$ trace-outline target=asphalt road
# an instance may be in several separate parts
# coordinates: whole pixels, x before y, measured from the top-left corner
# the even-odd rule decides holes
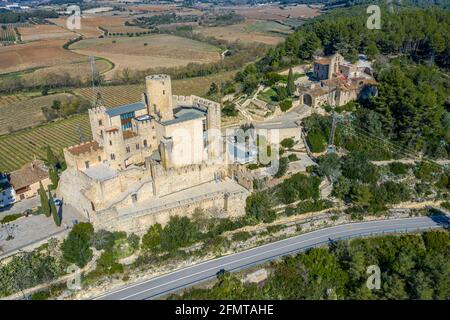
[[[185,268],[151,279],[126,286],[96,298],[102,300],[138,300],[153,299],[171,292],[214,278],[221,269],[232,271],[243,269],[286,255],[295,253],[316,246],[336,240],[374,234],[414,231],[438,228],[444,224],[448,225],[450,219],[446,216],[430,217],[419,217],[387,220],[355,223],[326,228],[268,244],[234,254],[211,260]]]

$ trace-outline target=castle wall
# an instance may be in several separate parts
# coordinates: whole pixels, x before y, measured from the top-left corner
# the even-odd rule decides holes
[[[139,213],[125,216],[119,216],[116,210],[110,210],[107,212],[102,212],[102,215],[91,220],[94,225],[95,229],[117,230],[121,231],[132,232],[141,235],[145,234],[150,226],[156,223],[163,225],[167,224],[171,216],[183,216],[192,217],[195,209],[200,208],[206,211],[212,209],[225,210],[227,217],[233,218],[245,215],[245,200],[249,192],[237,192],[232,194],[228,194],[220,193],[212,197],[195,200],[188,203],[184,202],[176,203],[172,206],[168,208],[155,211],[151,210],[144,211]]]
[[[208,165],[203,164],[199,165],[191,165],[180,168],[172,168],[168,170],[164,170],[161,166],[157,166],[154,170],[154,179],[156,192],[158,196],[160,196],[168,194],[214,180],[215,177],[220,176],[225,176],[224,170],[221,166],[215,165]]]

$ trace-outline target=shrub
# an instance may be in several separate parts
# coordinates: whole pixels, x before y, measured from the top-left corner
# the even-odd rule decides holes
[[[279,104],[281,111],[285,112],[289,110],[292,106],[292,100],[290,99],[285,99],[283,100],[282,100]]]
[[[94,234],[94,230],[92,224],[82,222],[75,225],[69,233],[68,237],[64,240],[61,246],[62,251],[64,259],[69,262],[74,263],[81,268],[85,266],[92,258],[92,251],[90,248],[91,241]]]
[[[307,135],[307,141],[308,145],[313,153],[317,153],[325,151],[327,145],[325,137],[320,133],[316,132],[312,132]]]
[[[280,231],[284,228],[283,225],[272,225],[267,227],[267,230],[270,234],[279,232]]]
[[[448,202],[443,202],[441,203],[441,207],[450,211],[450,202],[446,201]]]
[[[200,238],[200,234],[199,229],[197,225],[190,220],[189,218],[185,217],[173,216],[175,217],[171,217],[167,225],[163,230],[161,234],[161,246],[164,250],[168,251],[172,251],[180,247],[186,246],[191,244]]]
[[[251,238],[252,236],[252,234],[248,232],[242,231],[241,231],[233,234],[232,237],[233,241],[238,241],[243,242]]]
[[[281,159],[280,157],[279,165],[278,169],[275,175],[274,176],[275,178],[279,178],[281,177],[287,172],[288,168],[289,162],[288,158],[284,157],[282,157]]]
[[[409,166],[400,162],[393,162],[389,164],[389,169],[393,174],[398,175],[402,175],[407,173],[409,168]]]
[[[3,217],[3,218],[0,222],[1,224],[5,224],[13,221],[18,219],[18,218],[22,217],[22,214],[10,214],[12,215],[7,215]]]
[[[272,222],[276,217],[276,213],[271,209],[272,205],[271,202],[266,193],[262,192],[255,192],[250,195],[246,200],[246,213],[248,216],[256,218],[259,221],[268,222]]]
[[[297,155],[295,154],[292,154],[288,155],[288,158],[290,162],[297,161],[299,159]]]
[[[152,225],[148,230],[146,234],[142,237],[142,245],[143,249],[150,250],[155,250],[160,247],[161,243],[161,239],[162,227],[159,223]]]
[[[291,149],[295,145],[295,141],[291,138],[286,138],[282,140],[280,144],[282,144],[280,145],[287,149]]]

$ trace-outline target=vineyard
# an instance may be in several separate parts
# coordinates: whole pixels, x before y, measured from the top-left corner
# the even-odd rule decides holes
[[[20,98],[26,94],[16,96],[12,95],[0,96],[0,135],[38,125],[46,121],[46,119],[42,111],[42,107],[50,107],[55,99],[62,102],[67,102],[73,95],[61,93],[52,95],[37,97],[29,96],[30,99],[25,100]]]
[[[29,99],[29,96],[27,94],[19,93],[18,94],[6,95],[0,95],[0,109],[5,106],[21,101],[28,99]]]
[[[0,28],[0,44],[8,44],[13,43],[17,40],[19,40],[16,33],[15,28],[12,27],[8,25],[2,25]]]
[[[65,120],[56,121],[36,128],[25,130],[0,137],[0,171],[12,171],[21,167],[30,161],[35,157],[40,158],[45,157],[45,146],[48,145],[58,154],[64,148],[76,144],[80,142],[80,131],[85,142],[91,139],[91,134],[88,115],[78,115]]]

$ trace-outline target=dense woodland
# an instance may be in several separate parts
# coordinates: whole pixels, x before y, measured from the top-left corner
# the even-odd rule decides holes
[[[5,10],[0,8],[0,23],[17,23],[26,22],[31,19],[42,20],[48,18],[57,18],[58,14],[54,11],[42,10],[36,10],[29,12],[28,11],[24,12],[20,12]]]
[[[366,239],[359,239],[331,244],[328,248],[313,249],[293,257],[289,257],[280,262],[270,264],[271,276],[261,284],[243,284],[236,275],[228,273],[219,276],[216,284],[210,289],[190,289],[180,296],[172,295],[171,299],[337,299],[431,299],[448,300],[450,296],[450,238],[448,232],[435,231],[417,235],[388,236]],[[368,290],[366,283],[368,276],[365,270],[372,265],[378,265],[381,272],[381,285],[379,290]]]

